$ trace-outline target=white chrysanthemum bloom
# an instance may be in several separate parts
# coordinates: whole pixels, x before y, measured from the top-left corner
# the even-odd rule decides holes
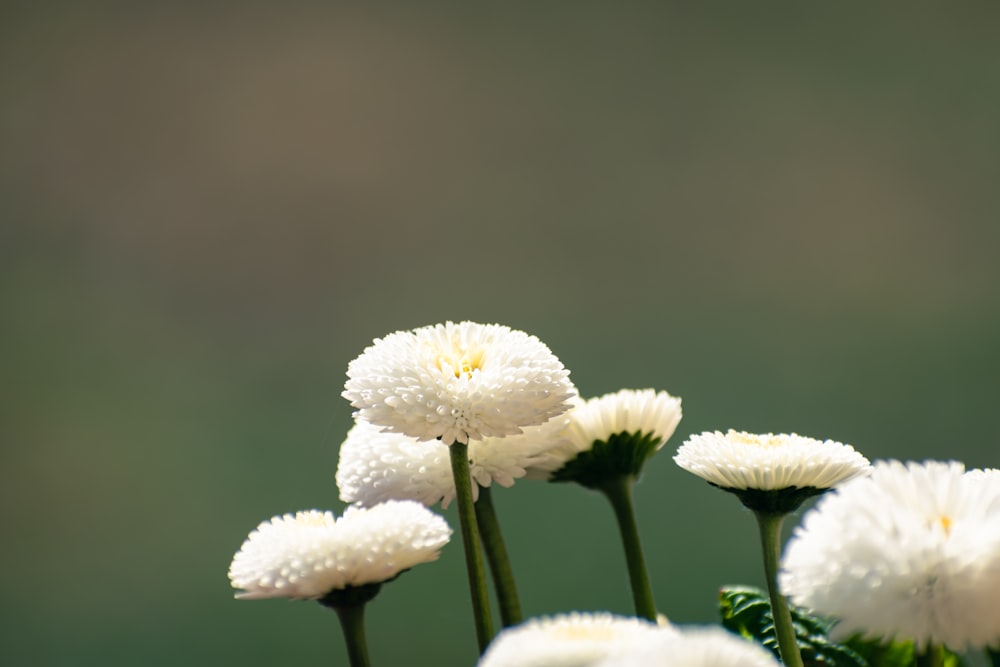
[[[570,421],[561,444],[549,451],[544,461],[529,469],[529,478],[549,479],[569,462],[584,452],[592,451],[598,443],[608,443],[614,436],[626,436],[630,442],[637,433],[643,442],[641,455],[635,457],[636,468],[625,471],[629,474],[638,474],[638,468],[648,457],[660,449],[673,434],[682,416],[681,399],[666,392],[652,389],[625,389],[583,401],[578,398],[569,414]]]
[[[984,469],[973,469],[969,470],[965,473],[966,477],[982,481],[983,483],[992,484],[996,484],[1000,483],[1000,469],[992,468],[988,468]]]
[[[376,341],[348,366],[344,395],[357,410],[357,416],[384,429],[423,440],[440,439],[445,445],[490,437],[503,437],[521,433],[524,427],[541,424],[568,410],[568,401],[576,392],[562,363],[538,338],[505,326],[447,322],[410,331],[396,332]]]
[[[263,522],[252,532],[234,557],[229,570],[229,577],[234,588],[244,590],[235,597],[243,599],[275,598],[318,599],[335,590],[388,581],[415,565],[436,560],[452,532],[443,518],[416,502],[386,502],[369,509],[351,507],[338,519],[332,513],[313,510],[278,516]]]
[[[604,667],[780,667],[780,663],[769,650],[760,645],[735,635],[719,627],[681,628],[679,633],[647,638],[616,651],[598,665]]]
[[[791,488],[828,489],[857,476],[865,474],[870,470],[869,461],[851,446],[830,440],[822,441],[793,434],[752,434],[730,430],[724,434],[718,431],[692,435],[679,449],[674,459],[680,467],[723,489],[773,491]]]
[[[835,632],[839,637],[862,632],[865,636],[915,640],[918,647],[943,644],[955,651],[995,644],[1000,637],[1000,609],[995,602],[1000,594],[1000,486],[991,474],[965,474],[961,463],[928,462],[924,463],[877,462],[871,476],[845,484],[807,513],[786,547],[779,587],[796,604],[840,620]]]
[[[607,613],[575,613],[533,619],[503,631],[493,641],[479,663],[479,667],[583,667],[595,664],[613,652],[617,647],[638,641],[643,638],[675,633],[672,627],[662,627],[642,619],[618,616]]]
[[[336,479],[342,501],[368,506],[389,500],[412,500],[431,506],[439,502],[445,509],[456,495],[448,446],[437,440],[420,441],[405,435],[387,432],[359,419],[349,432],[340,449]],[[468,452],[473,498],[477,500],[480,487],[489,487],[494,482],[504,487],[511,487],[516,480],[525,476],[527,468],[543,460],[546,451],[560,442],[561,433],[568,419],[564,414],[541,425],[524,428],[522,434],[499,438],[488,438],[470,441]]]

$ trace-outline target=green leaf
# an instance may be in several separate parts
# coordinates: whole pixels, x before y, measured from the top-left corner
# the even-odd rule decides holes
[[[752,587],[727,587],[720,590],[720,610],[722,617],[722,625],[732,632],[761,643],[779,657],[779,651],[768,596],[763,590]],[[870,663],[851,647],[831,641],[828,637],[829,630],[833,625],[832,621],[810,615],[802,609],[792,607],[790,611],[798,644],[805,667],[869,667]]]
[[[842,642],[833,642],[828,635],[835,622],[826,618],[814,616],[798,606],[790,608],[797,640],[805,667],[911,667],[916,663],[913,641],[886,642],[876,639],[867,639],[855,634]],[[765,645],[779,658],[778,647],[767,593],[759,588],[745,586],[724,587],[720,592],[720,609],[723,626],[735,633]],[[943,667],[965,667],[966,661],[946,648],[940,647]]]

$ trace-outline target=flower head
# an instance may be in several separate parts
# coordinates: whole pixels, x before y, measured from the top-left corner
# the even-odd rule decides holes
[[[505,326],[447,322],[410,331],[396,332],[376,341],[348,366],[344,395],[357,410],[357,416],[388,431],[405,434],[421,440],[440,439],[445,445],[490,437],[502,437],[521,433],[524,427],[540,424],[568,410],[568,398],[576,394],[568,372],[547,347],[535,337]]]
[[[794,487],[827,489],[869,470],[869,461],[850,446],[829,440],[821,441],[795,434],[761,435],[729,430],[726,434],[716,431],[693,435],[680,447],[674,460],[679,466],[719,487],[739,490],[750,489],[770,491]]]
[[[646,638],[613,652],[606,660],[596,663],[600,667],[781,667],[773,654],[762,646],[733,634],[719,627],[682,628],[675,633]]]
[[[681,399],[664,391],[624,389],[585,401],[578,399],[569,414],[569,423],[560,442],[548,452],[544,460],[529,470],[529,477],[548,479],[577,481],[587,486],[593,486],[609,475],[638,475],[644,462],[663,446],[675,430],[682,416]]]
[[[616,647],[637,641],[641,638],[673,633],[672,628],[660,626],[637,618],[616,616],[608,613],[573,613],[557,616],[534,619],[505,630],[496,637],[479,663],[479,667],[582,667],[594,664],[610,654]]]
[[[1000,591],[1000,477],[990,473],[965,473],[961,463],[928,462],[924,463],[877,462],[870,477],[852,481],[819,502],[803,519],[786,548],[780,580],[781,589],[796,604],[838,619],[837,635],[860,633],[873,637],[915,641],[918,647],[941,643],[956,651],[992,644],[1000,638],[1000,610],[995,603]]]
[[[234,588],[244,590],[235,597],[245,599],[275,598],[318,599],[335,590],[389,581],[414,565],[437,560],[441,548],[450,540],[451,530],[443,519],[417,502],[386,502],[370,509],[350,508],[338,519],[331,513],[313,510],[279,516],[263,522],[249,536],[234,557],[229,570],[229,577]]]
[[[341,500],[366,506],[389,500],[413,500],[429,506],[440,502],[445,509],[456,495],[448,447],[439,441],[420,441],[402,434],[384,432],[360,419],[349,432],[340,449],[336,478]],[[488,438],[470,441],[468,451],[473,497],[478,498],[479,487],[488,487],[494,482],[506,487],[513,485],[515,480],[524,476],[527,468],[543,460],[544,452],[559,442],[559,434],[568,418],[562,415],[541,425],[524,428],[522,434],[499,438]]]

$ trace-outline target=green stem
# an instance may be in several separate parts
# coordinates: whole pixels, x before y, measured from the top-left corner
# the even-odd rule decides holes
[[[494,581],[503,626],[507,627],[521,623],[522,617],[519,599],[512,570],[493,502],[490,487],[482,487],[479,492],[479,496],[474,506],[479,531]]]
[[[923,652],[917,651],[915,657],[916,667],[942,667],[944,663],[944,657],[942,647],[930,643]]]
[[[469,581],[475,625],[480,653],[484,652],[492,638],[493,633],[483,557],[475,516],[474,502],[472,496],[467,444],[456,442],[449,446],[452,470],[456,489],[456,502],[459,515]]]
[[[340,620],[345,638],[349,659],[350,667],[370,667],[364,625],[364,611],[365,603],[355,605],[338,606],[334,607]]]
[[[986,650],[986,654],[989,660],[992,667],[1000,667],[1000,649],[989,647]]]
[[[609,500],[615,513],[625,552],[636,615],[656,622],[656,608],[644,559],[634,512],[632,497],[632,488],[633,476],[621,475],[611,478],[599,487]]]
[[[777,576],[780,560],[781,538],[781,529],[786,513],[754,512],[759,525],[761,544],[763,551],[765,573],[776,634],[783,664],[789,667],[804,667],[797,641],[789,609],[785,599],[778,589]]]

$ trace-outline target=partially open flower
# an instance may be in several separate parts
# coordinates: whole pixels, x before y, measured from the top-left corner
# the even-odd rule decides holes
[[[447,322],[410,331],[396,332],[376,341],[348,366],[348,377],[343,394],[357,410],[356,416],[384,429],[422,440],[439,439],[446,445],[489,437],[502,437],[521,433],[524,427],[541,424],[569,409],[568,401],[576,392],[562,363],[538,338],[505,326]]]
[[[641,619],[618,616],[607,613],[577,613],[533,619],[504,631],[495,638],[479,663],[479,667],[582,667],[595,664],[622,647],[646,638],[674,634],[671,626],[663,627]]]
[[[837,635],[861,633],[870,637],[915,641],[918,648],[943,644],[955,651],[995,644],[1000,638],[1000,608],[995,604],[1000,591],[1000,477],[991,472],[965,473],[961,463],[928,462],[924,463],[876,462],[871,476],[843,485],[809,511],[787,545],[780,577],[781,589],[794,603],[838,620]]]
[[[242,599],[275,598],[320,599],[332,591],[388,581],[415,565],[436,560],[442,547],[450,540],[451,531],[444,519],[415,502],[386,502],[370,509],[348,508],[339,520],[332,513],[313,510],[279,516],[263,522],[248,537],[234,557],[229,570],[229,577],[234,588],[243,590],[235,596]]]
[[[661,448],[674,432],[682,416],[681,399],[664,391],[623,389],[619,391],[584,401],[578,399],[569,414],[569,424],[563,433],[565,437],[538,463],[529,469],[529,477],[562,481],[575,481],[589,487],[600,486],[608,477],[627,476],[638,476],[645,461]]]

